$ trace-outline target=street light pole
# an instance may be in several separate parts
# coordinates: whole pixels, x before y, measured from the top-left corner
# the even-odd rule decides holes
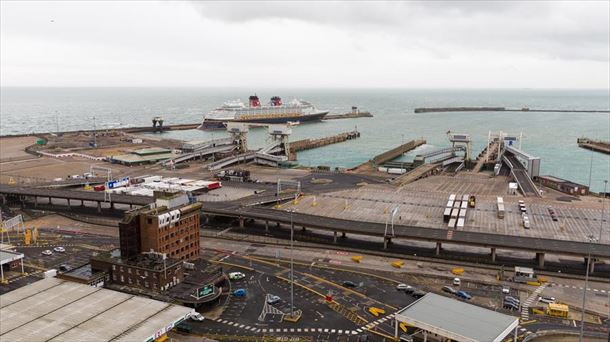
[[[291,318],[294,318],[294,278],[293,249],[293,243],[294,227],[293,218],[294,208],[290,210],[291,231],[290,236],[290,277],[291,305],[290,312]]]
[[[604,180],[604,192],[602,198],[602,206],[600,224],[600,228],[598,241],[601,243],[602,239],[603,223],[604,218],[605,202],[607,188],[608,180]]]
[[[584,326],[584,319],[585,313],[586,297],[588,282],[589,272],[591,260],[591,254],[592,244],[595,239],[595,237],[591,234],[586,237],[589,239],[588,257],[587,258],[586,266],[585,283],[583,291],[583,296],[581,312],[581,322],[579,338],[579,342],[583,342]]]

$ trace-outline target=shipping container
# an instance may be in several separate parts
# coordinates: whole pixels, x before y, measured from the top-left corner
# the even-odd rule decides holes
[[[456,197],[456,196],[455,194],[451,194],[449,197],[450,202],[451,201],[455,201]]]
[[[465,218],[466,216],[466,209],[460,209],[458,216],[460,218]]]
[[[468,194],[464,194],[462,197],[462,201],[465,202],[467,202],[469,200],[469,196]]]
[[[446,208],[452,208],[454,203],[454,201],[449,200],[447,203]]]
[[[461,209],[465,210],[466,208],[467,210],[468,205],[468,201],[466,200],[467,201],[462,201],[461,204]]]
[[[456,208],[458,208],[458,210],[461,206],[461,202],[460,200],[456,200],[454,203],[453,207]]]
[[[464,218],[459,218],[457,222],[457,224],[456,228],[458,229],[462,229],[464,228],[465,220]]]
[[[455,228],[456,223],[456,219],[452,218],[449,220],[448,227],[449,228]]]
[[[459,215],[459,209],[457,208],[453,208],[451,212],[451,216],[450,217],[454,219],[457,219]]]
[[[444,222],[448,222],[450,218],[452,209],[451,207],[446,207],[444,211],[443,218]]]

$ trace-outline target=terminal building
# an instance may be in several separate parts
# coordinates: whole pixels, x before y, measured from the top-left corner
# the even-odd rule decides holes
[[[187,194],[168,191],[155,191],[156,203],[151,207],[144,207],[127,212],[124,218],[119,224],[119,230],[121,250],[121,257],[130,258],[149,251],[167,254],[170,258],[182,260],[194,260],[199,258],[199,232],[201,203],[190,203]]]
[[[145,295],[157,299],[174,302],[194,307],[216,300],[221,296],[223,287],[227,280],[222,268],[199,259],[199,232],[201,203],[191,203],[188,196],[183,192],[159,191],[155,192],[156,202],[146,207],[126,212],[124,219],[119,224],[120,248],[109,252],[99,253],[90,258],[90,263],[60,275],[59,278],[97,286],[102,286],[129,293]]]

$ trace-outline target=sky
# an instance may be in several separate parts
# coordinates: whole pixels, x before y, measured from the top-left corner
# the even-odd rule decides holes
[[[404,88],[535,88],[610,89],[610,10],[608,1],[477,1],[467,2],[331,1],[284,2],[228,1],[222,2],[200,1],[21,1],[1,0],[0,7],[0,86],[108,86],[237,87]]]

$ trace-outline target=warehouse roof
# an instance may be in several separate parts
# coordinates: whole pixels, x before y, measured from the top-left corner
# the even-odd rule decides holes
[[[160,336],[191,314],[192,309],[151,299],[131,295],[124,293],[54,278],[47,278],[0,296],[0,340],[15,341],[148,341]]]
[[[518,326],[519,321],[517,317],[510,316],[463,302],[455,299],[449,298],[432,293],[428,293],[420,299],[396,313],[395,319],[400,322],[404,322],[429,332],[437,334],[455,341],[480,342],[502,341],[507,336]]]

